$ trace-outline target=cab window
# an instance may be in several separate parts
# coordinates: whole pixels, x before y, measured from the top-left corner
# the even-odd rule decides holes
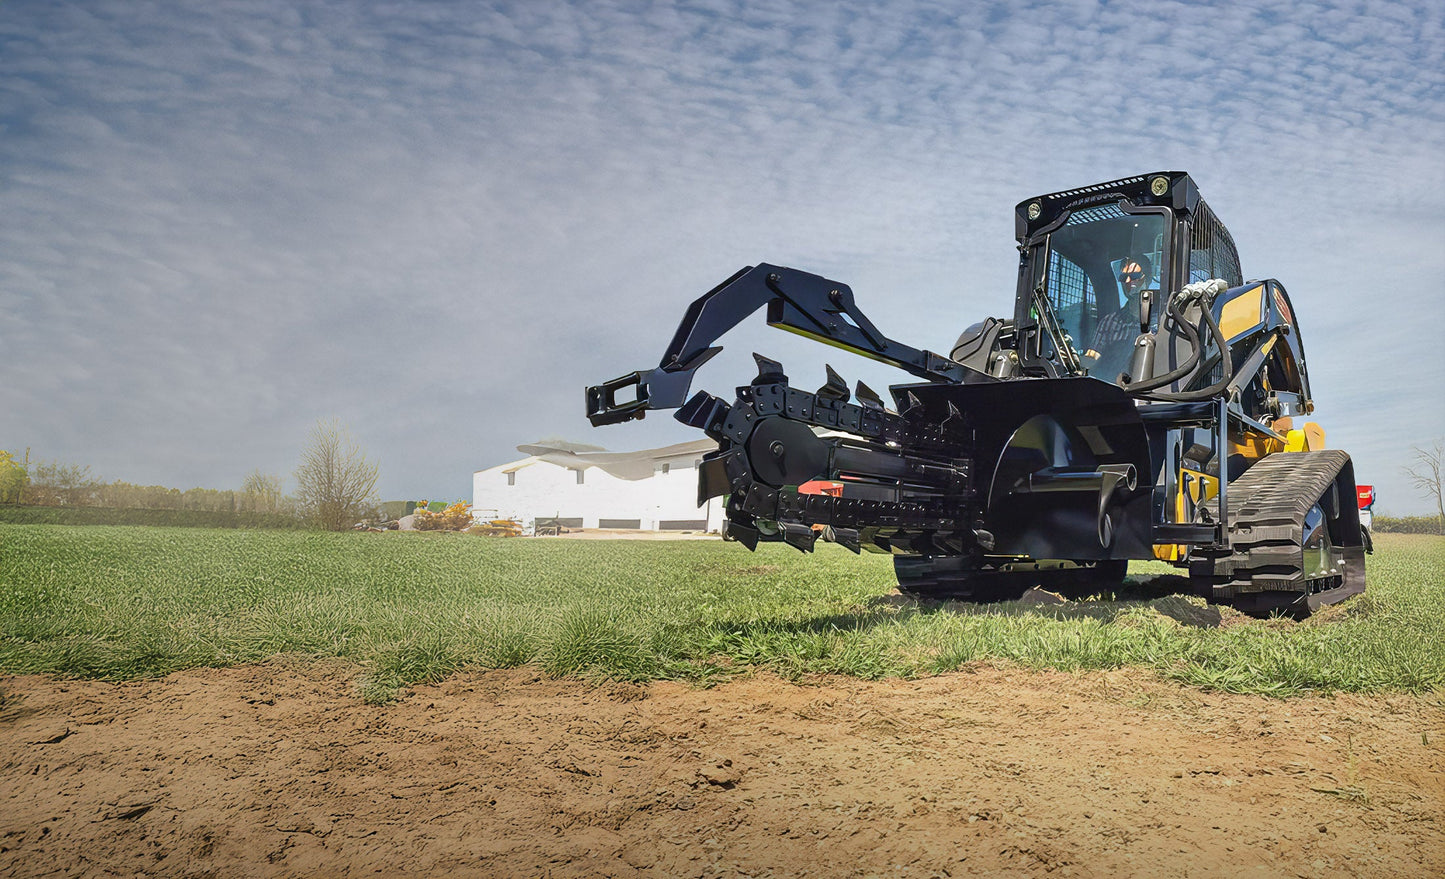
[[[1142,289],[1158,290],[1166,263],[1167,217],[1156,213],[1130,214],[1115,203],[1074,211],[1063,225],[1052,232],[1041,246],[1048,249],[1042,283],[1059,324],[1079,354],[1123,334],[1120,315],[1129,307],[1120,275],[1132,257],[1142,257],[1144,276]],[[1114,357],[1082,361],[1087,371],[1112,381],[1119,371]],[[1138,323],[1126,341],[1131,347]]]

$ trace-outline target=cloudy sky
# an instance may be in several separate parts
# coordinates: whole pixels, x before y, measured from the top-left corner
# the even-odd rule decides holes
[[[593,430],[583,417],[583,386],[655,365],[687,303],[742,266],[768,260],[849,282],[863,308],[889,336],[945,353],[962,326],[1011,309],[1014,275],[1012,205],[1032,195],[1154,170],[1188,169],[1238,242],[1246,276],[1281,278],[1299,312],[1320,420],[1394,513],[1427,510],[1399,471],[1412,445],[1444,434],[1445,36],[1438,2],[1171,3],[1155,0],[958,3],[652,2],[80,2],[0,2],[0,447],[90,466],[99,478],[176,486],[235,487],[255,468],[287,478],[316,419],[339,417],[380,467],[382,497],[468,498],[471,472],[516,458],[515,445],[551,435],[625,450],[694,438],[662,412],[640,423]],[[723,396],[752,375],[752,350],[781,359],[799,385],[822,383],[824,362],[878,387],[908,376],[766,328],[760,317],[723,339],[728,349],[696,383]]]

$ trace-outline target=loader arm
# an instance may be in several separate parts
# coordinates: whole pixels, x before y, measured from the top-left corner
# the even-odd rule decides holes
[[[848,285],[798,270],[767,264],[761,264],[743,269],[690,304],[657,369],[635,372],[586,389],[587,415],[594,427],[643,418],[648,409],[674,409],[684,405],[695,371],[723,349],[712,343],[760,308],[767,306],[767,323],[905,370],[929,381],[956,384],[975,371],[934,352],[918,349],[885,337],[856,305]],[[631,390],[635,396],[618,401],[619,393]]]

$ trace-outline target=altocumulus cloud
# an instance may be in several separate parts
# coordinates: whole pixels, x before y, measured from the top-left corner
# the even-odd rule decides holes
[[[319,416],[339,415],[381,465],[384,496],[465,496],[471,471],[512,457],[515,444],[554,434],[623,448],[687,438],[664,417],[593,433],[581,415],[581,387],[653,363],[687,302],[742,265],[768,259],[844,279],[887,333],[941,351],[968,322],[1009,308],[1013,281],[1011,206],[1029,195],[1164,167],[1190,169],[1238,239],[1247,275],[1281,277],[1299,306],[1321,418],[1394,510],[1424,509],[1397,473],[1411,442],[1445,432],[1445,415],[1433,392],[1445,375],[1435,324],[1441,303],[1442,33],[1430,3],[1197,4],[1148,2],[933,3],[256,3],[5,3],[0,12],[0,445],[91,465],[107,479],[232,487],[252,468],[289,474],[308,426]],[[751,349],[781,358],[802,383],[821,379],[826,350],[762,328],[760,320],[724,339],[729,349],[699,380],[719,392],[749,375]],[[877,386],[903,376],[836,354],[838,369]]]

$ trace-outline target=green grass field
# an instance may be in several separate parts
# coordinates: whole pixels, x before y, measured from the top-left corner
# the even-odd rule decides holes
[[[1311,691],[1427,691],[1445,687],[1445,537],[1381,534],[1369,563],[1369,592],[1304,622],[1248,620],[1226,611],[1223,626],[1197,627],[1175,622],[1198,599],[1102,600],[1057,606],[1005,605],[921,607],[886,597],[894,588],[890,558],[823,545],[809,557],[781,545],[765,545],[756,554],[726,542],[503,540],[451,534],[282,532],[166,528],[0,525],[0,671],[121,679],[255,661],[278,654],[345,658],[363,665],[366,698],[384,701],[408,683],[435,680],[463,667],[491,668],[533,664],[551,674],[710,681],[759,667],[790,677],[832,672],[869,678],[936,673],[979,660],[1011,661],[1028,667],[1073,670],[1141,666],[1191,684],[1228,691],[1288,695]],[[1173,569],[1149,562],[1130,567],[1135,585]]]

